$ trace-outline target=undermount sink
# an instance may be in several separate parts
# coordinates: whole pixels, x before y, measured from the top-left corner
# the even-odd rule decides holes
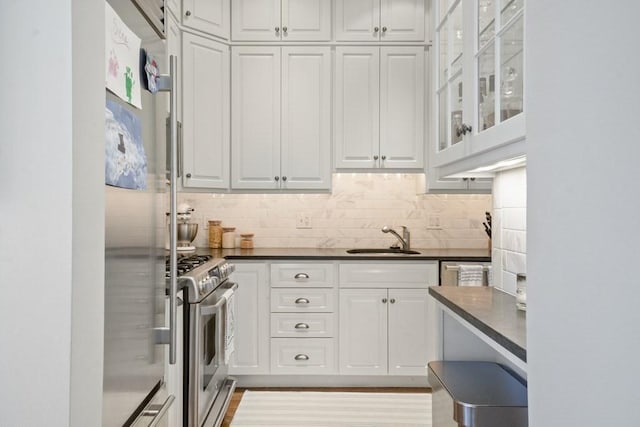
[[[412,250],[405,250],[397,248],[381,248],[383,249],[375,248],[363,248],[361,249],[351,249],[346,251],[347,253],[352,254],[401,254],[405,255],[420,254],[420,252]]]

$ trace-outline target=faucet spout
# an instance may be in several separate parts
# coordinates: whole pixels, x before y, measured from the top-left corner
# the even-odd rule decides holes
[[[410,250],[410,232],[406,226],[401,226],[402,228],[403,235],[401,236],[393,229],[386,225],[380,230],[384,233],[390,233],[394,235],[398,240],[402,246],[402,250]]]

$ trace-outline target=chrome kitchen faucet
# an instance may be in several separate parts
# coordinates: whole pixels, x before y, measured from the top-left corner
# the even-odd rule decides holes
[[[402,246],[402,250],[410,250],[410,232],[406,226],[401,226],[403,235],[401,236],[394,230],[388,226],[385,225],[381,230],[384,233],[390,233],[394,235],[398,239]]]

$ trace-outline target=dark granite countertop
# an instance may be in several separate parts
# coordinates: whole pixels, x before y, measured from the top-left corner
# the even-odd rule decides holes
[[[491,261],[490,254],[487,249],[425,249],[415,248],[420,254],[409,255],[403,254],[348,254],[346,248],[266,248],[244,249],[209,249],[203,248],[198,250],[199,253],[209,253],[216,257],[221,257],[231,260],[289,260],[293,261],[306,260],[388,260],[448,260],[471,261]]]
[[[438,301],[478,329],[518,358],[526,363],[526,314],[516,308],[515,297],[491,287],[468,287],[446,286],[435,286],[429,288],[429,293]]]

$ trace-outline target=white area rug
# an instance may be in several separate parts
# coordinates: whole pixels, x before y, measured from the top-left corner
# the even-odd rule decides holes
[[[419,426],[431,427],[431,393],[368,393],[334,392],[264,392],[246,391],[234,416],[231,427],[256,426],[343,427]]]

